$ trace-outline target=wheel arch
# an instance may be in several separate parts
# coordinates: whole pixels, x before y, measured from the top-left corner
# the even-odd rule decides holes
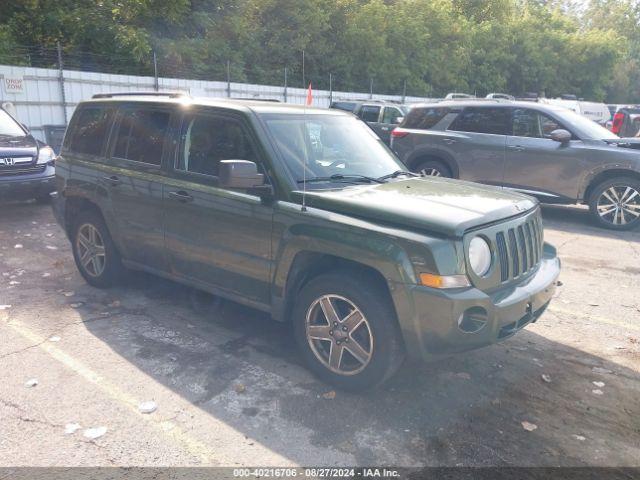
[[[619,177],[630,177],[640,182],[640,172],[638,171],[622,168],[612,168],[600,172],[595,175],[588,181],[581,197],[583,202],[588,203],[594,188],[606,180]]]
[[[70,236],[72,232],[71,230],[74,224],[74,220],[81,211],[92,211],[99,215],[104,221],[105,219],[101,210],[97,204],[85,197],[75,196],[71,196],[65,198],[65,206],[64,227],[68,236]]]
[[[425,161],[436,161],[441,163],[448,167],[454,178],[459,178],[460,174],[458,165],[454,158],[449,154],[437,149],[421,149],[416,151],[409,156],[406,162],[406,166],[413,171],[418,164]]]

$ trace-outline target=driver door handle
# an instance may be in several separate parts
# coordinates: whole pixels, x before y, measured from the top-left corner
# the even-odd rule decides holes
[[[518,145],[510,145],[506,147],[514,151],[521,152],[525,150],[525,147]]]
[[[195,199],[191,195],[184,191],[172,191],[168,193],[170,197],[183,203],[188,203],[193,201]]]
[[[105,176],[101,177],[104,183],[105,183],[111,186],[115,186],[120,185],[121,181],[117,176],[113,175],[111,176]]]
[[[444,137],[443,142],[449,145],[451,145],[457,143],[457,140],[449,138],[445,138]]]

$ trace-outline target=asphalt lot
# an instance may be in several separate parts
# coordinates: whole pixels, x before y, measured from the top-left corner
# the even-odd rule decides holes
[[[562,284],[550,308],[538,322],[504,343],[432,364],[407,366],[384,390],[360,396],[333,391],[301,367],[289,329],[256,312],[147,275],[135,274],[124,287],[103,291],[88,286],[75,269],[68,242],[47,206],[24,203],[0,205],[0,466],[346,465],[443,466],[465,465],[562,466],[569,465],[640,466],[640,232],[613,233],[589,226],[584,208],[544,207],[546,239],[557,246],[563,263]],[[106,433],[95,439],[84,438],[85,428],[107,427]],[[156,401],[157,411],[142,415],[137,405],[145,401]],[[81,426],[75,433],[64,433],[67,423]],[[25,386],[33,378],[37,386]]]

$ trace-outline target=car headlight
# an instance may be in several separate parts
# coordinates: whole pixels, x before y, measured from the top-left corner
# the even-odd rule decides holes
[[[55,154],[52,148],[47,146],[45,146],[40,148],[38,153],[37,164],[41,165],[46,164],[53,163],[55,159]]]
[[[475,236],[469,244],[468,253],[470,267],[477,276],[484,276],[489,271],[492,261],[492,256],[491,249],[487,241],[483,238],[479,236]]]

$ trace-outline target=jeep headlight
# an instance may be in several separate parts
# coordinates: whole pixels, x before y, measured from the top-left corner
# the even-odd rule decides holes
[[[492,255],[490,246],[486,240],[480,236],[476,236],[470,241],[468,249],[468,256],[470,267],[476,275],[481,277],[487,274],[491,266],[492,260]]]
[[[55,158],[55,154],[52,148],[48,146],[45,146],[40,148],[38,153],[37,164],[41,165],[50,163],[53,164]]]

